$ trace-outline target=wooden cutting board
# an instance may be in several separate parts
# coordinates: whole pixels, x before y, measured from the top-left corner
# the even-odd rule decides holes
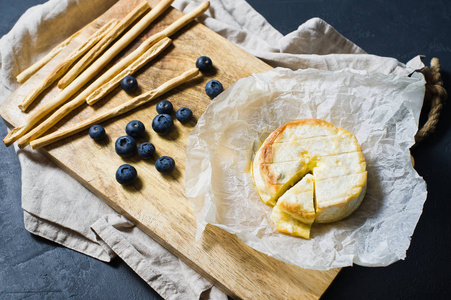
[[[184,126],[175,119],[175,128],[169,136],[161,137],[151,130],[152,119],[157,115],[155,106],[158,101],[168,99],[173,103],[175,110],[185,106],[192,110],[197,121],[211,100],[204,92],[204,85],[211,79],[217,79],[227,88],[239,79],[255,73],[271,70],[269,66],[197,22],[193,22],[173,37],[173,44],[158,57],[135,75],[143,92],[147,91],[193,67],[197,58],[202,55],[210,56],[216,68],[214,74],[200,76],[139,109],[104,123],[109,138],[99,144],[91,140],[86,132],[78,134],[40,150],[63,169],[114,209],[134,222],[137,226],[212,282],[233,298],[252,299],[318,299],[323,293],[338,273],[339,269],[324,271],[307,270],[276,260],[249,247],[232,234],[213,226],[208,226],[200,241],[195,242],[196,222],[190,203],[185,196],[185,168],[187,136],[195,124],[195,120]],[[21,125],[28,116],[16,107],[26,94],[37,84],[65,57],[96,30],[112,18],[121,19],[138,4],[140,0],[121,0],[89,26],[64,50],[11,95],[0,107],[0,115],[13,126]],[[147,135],[137,142],[151,141],[156,147],[158,156],[167,155],[175,158],[176,170],[170,175],[161,175],[154,167],[155,160],[145,161],[136,156],[129,159],[122,159],[114,151],[114,141],[125,133],[125,125],[134,118],[145,123]],[[128,100],[132,97],[117,88],[111,94],[92,107],[84,104],[57,124],[56,129],[66,127]],[[140,37],[118,56],[123,57],[132,51],[147,37],[161,30],[184,14],[172,8],[154,22]],[[132,164],[138,171],[139,179],[133,186],[123,187],[115,181],[115,170],[123,163]],[[31,112],[59,93],[55,83],[49,90],[42,94],[32,106]],[[157,1],[151,0],[152,8]]]

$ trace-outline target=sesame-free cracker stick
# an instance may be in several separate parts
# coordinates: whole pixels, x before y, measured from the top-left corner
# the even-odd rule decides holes
[[[20,83],[22,84],[27,80],[40,69],[59,53],[76,37],[77,37],[86,26],[80,30],[76,32],[65,40],[52,49],[49,53],[40,59],[32,65],[26,69],[22,71],[19,75],[16,76],[16,80]]]

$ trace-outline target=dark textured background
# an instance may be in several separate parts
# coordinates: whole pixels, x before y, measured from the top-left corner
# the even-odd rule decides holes
[[[20,166],[13,149],[0,144],[0,299],[84,298],[95,299],[161,299],[158,295],[123,262],[118,259],[109,264],[104,263],[29,234],[24,228],[20,199]],[[405,259],[383,268],[368,268],[356,266],[343,269],[324,295],[322,299],[451,299],[451,238],[450,234],[451,194],[451,111],[448,105],[443,112],[436,133],[423,144],[412,151],[418,172],[427,181],[429,194]],[[280,32],[287,34],[312,17],[320,17],[333,26],[342,34],[371,54],[394,57],[404,63],[418,54],[425,55],[427,64],[432,57],[438,57],[441,62],[445,88],[450,88],[451,52],[451,1],[397,1],[365,0],[361,1],[341,0],[326,1],[312,0],[249,0],[250,4],[258,11]],[[45,2],[44,0],[0,0],[0,36],[6,34],[28,7]],[[6,126],[0,121],[0,137],[6,136]]]

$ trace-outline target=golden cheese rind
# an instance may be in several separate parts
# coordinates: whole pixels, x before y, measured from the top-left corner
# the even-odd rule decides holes
[[[325,136],[329,136],[337,134],[337,128],[329,122],[323,120],[315,119],[303,119],[291,122],[290,122],[282,126],[273,132],[274,136],[274,143],[283,143],[289,141],[300,140],[315,137]]]

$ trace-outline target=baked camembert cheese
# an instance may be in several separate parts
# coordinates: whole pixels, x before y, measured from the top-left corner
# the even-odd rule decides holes
[[[258,193],[263,203],[273,207],[271,218],[274,222],[278,231],[305,238],[310,238],[310,230],[313,222],[322,223],[334,222],[343,219],[356,210],[362,201],[366,191],[367,176],[365,159],[360,146],[354,134],[323,120],[315,119],[303,119],[285,124],[270,134],[255,154],[252,165],[252,176]]]

